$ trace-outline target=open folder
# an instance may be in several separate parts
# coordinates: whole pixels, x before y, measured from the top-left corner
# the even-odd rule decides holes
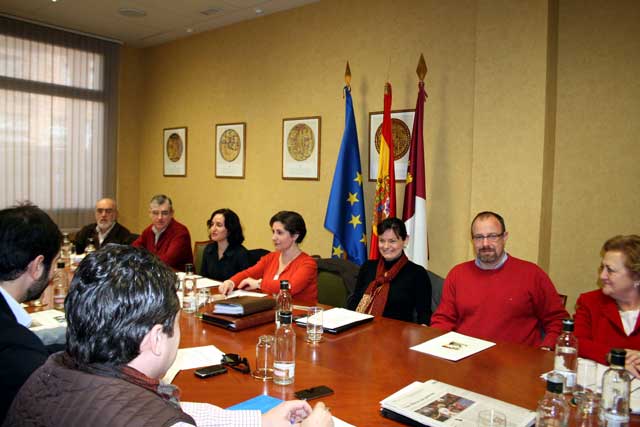
[[[336,334],[361,324],[372,321],[374,317],[373,315],[353,311],[342,308],[333,308],[326,311],[324,311],[322,323],[324,332]],[[300,326],[306,326],[308,317],[305,317],[294,320]]]

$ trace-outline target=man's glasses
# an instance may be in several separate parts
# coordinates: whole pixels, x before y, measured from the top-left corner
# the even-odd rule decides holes
[[[155,217],[159,216],[166,217],[170,215],[171,213],[171,211],[163,211],[154,210],[150,211],[151,215]]]
[[[472,238],[475,242],[481,242],[485,239],[486,239],[490,242],[495,242],[502,237],[503,237],[504,233],[504,232],[499,234],[493,233],[487,235],[483,235],[477,234],[479,235],[473,235]]]
[[[224,354],[221,360],[221,364],[229,367],[244,374],[248,374],[250,371],[250,367],[247,358],[241,357],[237,354]]]
[[[110,214],[114,212],[114,209],[109,208],[105,209],[101,208],[96,208],[96,213],[100,214],[107,213],[105,214]]]

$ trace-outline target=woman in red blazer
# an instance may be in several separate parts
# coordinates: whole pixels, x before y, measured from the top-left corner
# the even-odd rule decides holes
[[[601,251],[602,258],[599,279],[601,289],[582,294],[577,300],[575,318],[575,333],[578,340],[580,356],[595,360],[601,363],[607,363],[606,356],[612,348],[627,348],[626,368],[636,377],[640,377],[640,307],[640,236],[636,235],[623,236],[619,235],[606,241]]]

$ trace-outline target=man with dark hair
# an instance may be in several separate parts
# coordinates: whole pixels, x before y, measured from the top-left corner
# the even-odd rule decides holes
[[[85,257],[74,276],[65,305],[67,324],[67,350],[53,355],[26,382],[14,400],[5,422],[6,426],[41,426],[84,425],[112,427],[139,425],[166,426],[195,426],[195,420],[181,409],[176,387],[160,381],[175,360],[180,340],[180,303],[175,289],[176,277],[172,270],[147,251],[129,246],[109,245]],[[332,426],[332,416],[321,403],[314,410],[304,401],[285,402],[263,415],[258,411],[227,411],[216,408],[207,418],[216,420],[212,425],[291,427],[292,419],[299,425],[309,422],[316,426]]]
[[[174,213],[172,201],[169,197],[163,194],[152,196],[150,203],[149,214],[152,222],[133,243],[133,246],[142,247],[146,249],[160,258],[164,262],[175,270],[184,271],[185,264],[189,263],[193,263],[193,255],[191,245],[191,238],[188,230],[185,226],[174,219]]]
[[[21,307],[21,303],[39,298],[47,286],[54,270],[52,266],[58,255],[62,236],[57,226],[45,212],[31,204],[0,210],[0,380],[2,384],[0,388],[0,421],[4,418],[11,403],[18,390],[31,374],[35,370],[46,361],[49,353],[40,339],[28,329],[31,323],[31,316]]]
[[[495,212],[485,211],[476,215],[471,226],[471,237],[477,259],[457,265],[450,271],[445,280],[441,302],[431,319],[431,326],[491,340],[514,342],[552,350],[562,329],[562,319],[569,317],[553,284],[545,272],[536,265],[509,255],[504,250],[508,235],[503,218]]]
[[[76,235],[74,241],[77,253],[83,254],[90,238],[96,250],[109,243],[130,244],[136,239],[126,227],[117,222],[118,214],[116,201],[110,198],[104,198],[95,203],[95,218],[96,222],[89,224],[82,228]]]

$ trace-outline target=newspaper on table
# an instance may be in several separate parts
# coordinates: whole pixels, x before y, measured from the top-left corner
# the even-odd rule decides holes
[[[535,424],[536,412],[473,392],[434,380],[429,380],[423,383],[415,382],[386,398],[380,402],[382,408],[425,425],[434,427],[467,426],[476,426],[480,410],[492,409],[503,413],[507,420],[508,427],[526,427]]]

